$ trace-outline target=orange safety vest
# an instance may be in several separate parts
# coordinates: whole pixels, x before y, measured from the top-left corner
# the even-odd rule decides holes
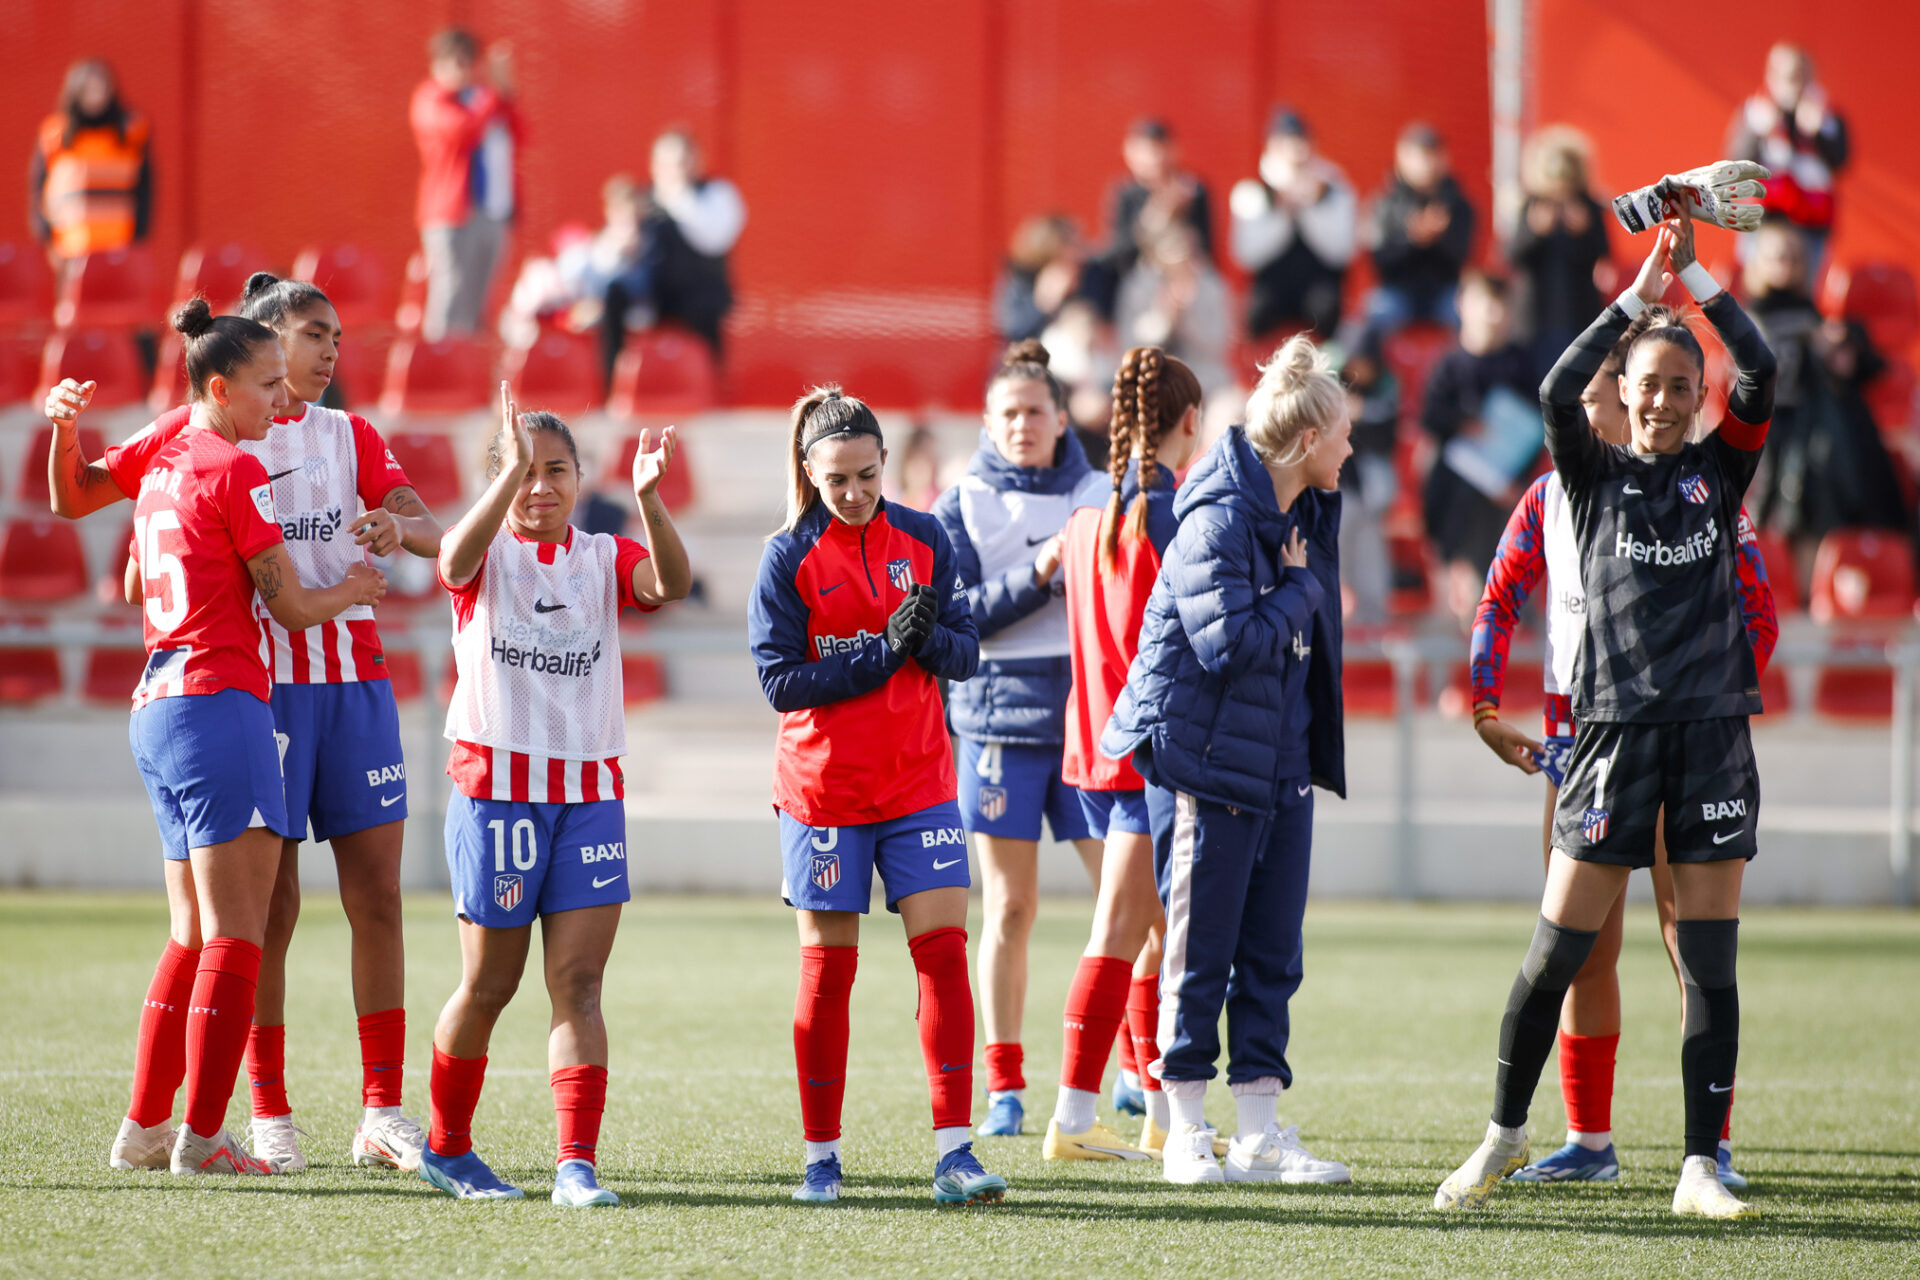
[[[62,257],[73,258],[92,252],[119,249],[133,242],[137,216],[136,193],[149,142],[150,127],[143,116],[129,113],[123,134],[109,127],[81,129],[70,143],[63,142],[64,116],[50,116],[42,125],[39,142],[46,176],[42,195],[43,215],[51,229],[53,249]]]

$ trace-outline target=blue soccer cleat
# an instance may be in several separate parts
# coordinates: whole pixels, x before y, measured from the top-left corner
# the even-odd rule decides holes
[[[972,1152],[970,1143],[965,1143],[946,1154],[937,1162],[933,1183],[935,1202],[943,1204],[966,1204],[1001,1201],[1008,1187],[1004,1177],[987,1173]]]
[[[1116,1073],[1111,1095],[1111,1105],[1117,1113],[1134,1116],[1144,1116],[1146,1112],[1146,1102],[1143,1090],[1138,1083],[1128,1084],[1126,1072]]]
[[[603,1188],[598,1184],[594,1165],[585,1159],[569,1159],[558,1164],[551,1199],[552,1204],[564,1207],[577,1208],[600,1206],[617,1206],[620,1202],[619,1197],[611,1190]]]
[[[1571,1141],[1550,1155],[1511,1174],[1513,1180],[1525,1182],[1596,1181],[1613,1181],[1619,1176],[1619,1165],[1614,1146],[1610,1142],[1604,1149],[1596,1151]]]
[[[1732,1167],[1732,1144],[1727,1141],[1721,1141],[1718,1146],[1716,1162],[1718,1179],[1729,1191],[1739,1191],[1748,1188],[1748,1179]]]
[[[986,1116],[975,1128],[977,1136],[1018,1136],[1023,1132],[1024,1112],[1022,1101],[1017,1093],[1009,1092],[991,1096]]]
[[[471,1150],[458,1156],[441,1156],[428,1149],[423,1151],[418,1172],[423,1180],[457,1198],[465,1200],[520,1199],[524,1197],[522,1190],[502,1180]]]
[[[807,1166],[801,1186],[792,1193],[792,1200],[810,1203],[832,1203],[840,1200],[843,1177],[840,1162],[837,1156],[830,1155]]]

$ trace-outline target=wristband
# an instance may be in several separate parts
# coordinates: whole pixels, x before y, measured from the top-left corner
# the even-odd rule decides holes
[[[1722,291],[1721,284],[1696,260],[1678,272],[1678,277],[1696,303],[1704,303]]]
[[[1631,320],[1641,314],[1647,306],[1630,287],[1616,298],[1615,303],[1627,316]]]
[[[1499,719],[1499,711],[1497,707],[1484,707],[1476,710],[1474,714],[1474,724],[1476,728],[1482,723],[1490,719],[1495,720]]]

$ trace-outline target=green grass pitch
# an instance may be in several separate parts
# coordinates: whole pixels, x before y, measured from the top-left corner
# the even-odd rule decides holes
[[[554,1136],[543,1053],[547,1010],[536,967],[499,1028],[475,1132],[480,1151],[530,1193],[525,1203],[458,1204],[403,1174],[353,1168],[343,1157],[358,1106],[357,1047],[348,988],[348,934],[336,904],[313,893],[291,958],[288,1081],[313,1168],[285,1179],[188,1181],[107,1170],[105,1152],[125,1102],[133,1023],[165,926],[159,894],[143,897],[0,894],[0,962],[9,978],[0,1050],[0,1274],[43,1277],[768,1275],[1083,1276],[1896,1276],[1920,1271],[1920,915],[1751,911],[1742,928],[1743,1047],[1734,1136],[1761,1220],[1711,1225],[1673,1218],[1667,1209],[1680,1155],[1677,992],[1646,907],[1632,911],[1622,973],[1626,1014],[1614,1120],[1624,1171],[1613,1186],[1505,1187],[1484,1214],[1442,1217],[1428,1208],[1435,1185],[1477,1142],[1490,1102],[1494,1039],[1505,992],[1530,934],[1531,909],[1312,905],[1307,916],[1307,980],[1293,1008],[1295,1085],[1281,1106],[1312,1150],[1353,1166],[1352,1187],[1166,1186],[1154,1165],[1047,1165],[1038,1157],[1059,1059],[1058,1012],[1086,929],[1087,902],[1049,901],[1036,931],[1027,1025],[1030,1134],[976,1145],[1013,1188],[1002,1206],[938,1210],[930,1201],[931,1135],[913,1016],[915,985],[896,919],[871,917],[854,1002],[845,1154],[849,1200],[823,1209],[788,1203],[801,1164],[789,1026],[796,965],[792,920],[776,902],[652,897],[629,907],[606,987],[614,1058],[600,1167],[621,1208],[570,1212],[547,1204]],[[409,1112],[425,1118],[429,1028],[458,971],[454,929],[442,899],[409,900]],[[1558,1146],[1563,1119],[1551,1064],[1532,1122],[1536,1151]],[[1231,1100],[1220,1086],[1209,1101],[1215,1120],[1230,1126]]]

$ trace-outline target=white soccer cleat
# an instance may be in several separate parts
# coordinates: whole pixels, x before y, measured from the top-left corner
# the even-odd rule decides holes
[[[172,1149],[176,1139],[176,1132],[169,1119],[151,1127],[140,1126],[130,1118],[124,1118],[110,1150],[109,1165],[115,1170],[164,1169],[169,1167]]]
[[[1530,1147],[1523,1129],[1517,1140],[1503,1140],[1499,1125],[1490,1122],[1485,1139],[1468,1160],[1442,1183],[1434,1198],[1434,1208],[1439,1210],[1477,1209],[1485,1206],[1499,1182],[1527,1164]]]
[[[1225,1175],[1214,1153],[1214,1133],[1210,1128],[1194,1125],[1187,1125],[1167,1136],[1162,1153],[1163,1173],[1168,1182],[1183,1185],[1225,1182]]]
[[[1231,1182],[1276,1181],[1286,1183],[1350,1183],[1352,1178],[1346,1165],[1316,1157],[1299,1143],[1297,1126],[1282,1128],[1275,1124],[1251,1138],[1235,1137],[1224,1161],[1224,1180]]]
[[[275,1173],[290,1173],[303,1171],[308,1165],[299,1147],[299,1136],[306,1133],[292,1122],[290,1114],[273,1117],[255,1117],[250,1120],[250,1137],[253,1156],[273,1166]]]
[[[282,1171],[266,1161],[247,1154],[228,1129],[223,1128],[211,1138],[203,1138],[193,1133],[187,1125],[181,1124],[170,1158],[171,1172],[177,1176],[194,1176],[206,1174],[230,1174],[248,1176],[272,1176]]]
[[[379,1117],[370,1125],[364,1122],[357,1128],[348,1152],[355,1166],[379,1165],[408,1172],[418,1172],[427,1136],[415,1120],[396,1113]]]
[[[1735,1220],[1759,1217],[1752,1205],[1735,1197],[1720,1180],[1716,1159],[1709,1156],[1689,1156],[1684,1159],[1681,1176],[1673,1198],[1672,1210],[1676,1215],[1702,1217],[1718,1220]]]

